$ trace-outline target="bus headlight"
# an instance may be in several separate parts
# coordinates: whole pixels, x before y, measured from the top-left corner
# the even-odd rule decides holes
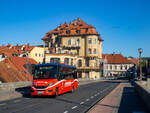
[[[48,84],[48,86],[52,85],[56,82],[52,82]]]

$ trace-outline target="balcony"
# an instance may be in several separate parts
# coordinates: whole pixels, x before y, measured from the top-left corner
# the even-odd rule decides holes
[[[100,70],[101,68],[102,67],[94,66],[86,67],[88,66],[83,66],[81,67],[77,67],[77,70]]]
[[[68,45],[66,46],[61,47],[64,49],[80,49],[80,45]]]

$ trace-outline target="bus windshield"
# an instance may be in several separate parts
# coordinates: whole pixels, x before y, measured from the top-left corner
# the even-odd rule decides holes
[[[34,74],[33,80],[34,79],[56,79],[57,77],[58,72],[57,69],[58,71],[57,66],[50,65],[48,66],[39,66],[35,67]]]

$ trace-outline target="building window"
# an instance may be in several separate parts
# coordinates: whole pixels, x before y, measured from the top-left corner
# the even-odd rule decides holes
[[[78,78],[81,78],[82,77],[82,73],[79,72],[78,74]]]
[[[112,70],[112,65],[110,65],[110,70]]]
[[[73,65],[73,59],[71,59],[71,65]]]
[[[77,33],[80,34],[80,30],[76,30]]]
[[[80,39],[77,39],[76,42],[76,46],[79,46],[80,44]]]
[[[126,71],[127,69],[127,64],[125,67]]]
[[[78,60],[78,67],[82,67],[82,60]]]
[[[96,49],[94,49],[94,54],[96,54]]]
[[[96,44],[96,38],[93,39],[93,44]]]
[[[120,70],[124,69],[123,68],[122,64],[120,67]]]
[[[115,66],[116,71],[117,70],[117,66]]]
[[[50,61],[50,63],[60,63],[60,58],[51,58]]]
[[[106,66],[106,69],[108,69],[108,66]]]
[[[41,55],[42,54],[39,54],[39,58]]]
[[[65,58],[64,61],[64,63],[69,64],[69,58]]]
[[[48,45],[48,42],[45,42],[45,47],[48,47],[49,43]]]
[[[92,54],[91,48],[88,49],[88,54]]]
[[[71,45],[71,39],[68,40],[68,45]]]
[[[37,53],[35,53],[35,56],[37,56]]]
[[[89,59],[86,59],[85,62],[85,64],[88,68],[89,66]]]
[[[88,38],[88,44],[92,44],[92,39],[90,38]]]
[[[70,30],[67,30],[66,33],[69,34],[70,34]]]
[[[2,54],[2,58],[5,58],[5,54]]]

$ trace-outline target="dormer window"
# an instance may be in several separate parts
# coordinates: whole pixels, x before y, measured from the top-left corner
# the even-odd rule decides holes
[[[70,30],[67,30],[66,33],[69,34],[70,34]]]
[[[80,30],[75,31],[79,34],[80,34]]]
[[[2,58],[5,58],[5,54],[2,54]]]

